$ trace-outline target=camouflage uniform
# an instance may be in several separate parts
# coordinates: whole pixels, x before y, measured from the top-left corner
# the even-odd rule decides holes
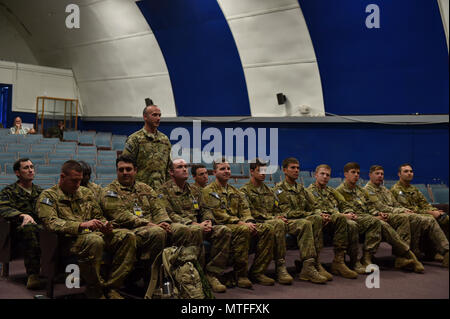
[[[231,248],[231,252],[234,263],[233,264],[235,272],[238,277],[248,277],[248,257],[251,234],[250,230],[247,225],[238,225],[238,222],[256,222],[252,216],[247,202],[241,192],[230,184],[223,188],[217,180],[204,188],[202,192],[207,215],[212,212],[214,218],[214,222],[220,225],[225,225],[232,231]],[[256,224],[258,240],[254,262],[250,270],[250,275],[255,275],[264,274],[268,265],[272,259],[273,249],[273,230],[272,226],[265,224]]]
[[[162,200],[167,212],[172,220],[188,226],[191,231],[193,237],[190,242],[199,247],[199,258],[204,265],[204,250],[203,239],[212,242],[210,259],[206,266],[206,270],[211,273],[217,275],[223,273],[227,265],[231,239],[231,230],[225,226],[221,225],[213,225],[211,232],[205,235],[201,226],[193,225],[193,222],[198,223],[208,220],[215,220],[211,213],[204,211],[203,201],[201,192],[195,192],[187,182],[184,189],[180,189],[172,179],[162,185],[160,190],[163,196]]]
[[[411,249],[417,256],[420,252],[420,238],[427,238],[433,245],[437,252],[443,255],[449,250],[449,243],[443,232],[440,228],[436,220],[427,216],[413,213],[414,214],[404,213],[408,209],[401,206],[390,191],[385,186],[377,186],[369,181],[365,187],[376,206],[378,210],[389,214],[389,220],[393,214],[394,215],[399,214],[408,216],[411,230]],[[402,237],[401,232],[397,229],[398,234]]]
[[[166,181],[170,178],[169,171],[169,164],[171,160],[171,143],[167,136],[159,131],[154,134],[149,133],[143,128],[128,137],[122,155],[129,155],[136,161],[138,170],[136,177],[137,181],[143,182],[150,186],[155,190],[156,190]]]
[[[320,251],[323,245],[322,227],[323,221],[320,215],[320,211],[311,194],[305,190],[303,186],[297,183],[290,185],[286,180],[279,183],[273,188],[279,202],[279,207],[283,216],[289,220],[288,228],[288,233],[296,237],[298,246],[300,251],[300,260],[303,261],[310,258],[317,259]]]
[[[6,186],[0,193],[0,217],[4,218],[12,223],[12,239],[13,243],[19,242],[24,244],[24,262],[26,270],[28,276],[34,274],[38,275],[40,272],[40,260],[41,252],[39,244],[39,230],[42,228],[39,224],[39,219],[35,212],[36,202],[43,189],[33,183],[31,194],[27,192],[16,183]],[[37,224],[28,224],[22,227],[22,222],[19,214],[28,214],[34,219]]]
[[[376,208],[374,203],[370,198],[366,190],[365,190],[357,184],[353,189],[349,188],[347,183],[344,182],[335,189],[342,195],[353,211],[358,216],[357,221],[359,228],[360,234],[365,233],[365,239],[364,250],[370,253],[371,257],[375,254],[382,239],[392,246],[394,255],[399,256],[405,255],[409,250],[409,244],[401,239],[397,232],[386,222],[382,221],[375,217],[379,212]]]
[[[426,201],[425,197],[417,188],[412,185],[403,185],[400,181],[393,185],[390,190],[400,205],[413,211],[429,218],[435,218],[431,215],[426,213],[428,211],[438,210]],[[449,216],[447,215],[437,220],[440,226],[444,232],[448,241],[449,235]]]
[[[84,278],[89,288],[106,288],[115,289],[120,287],[132,268],[135,261],[136,249],[136,238],[133,232],[125,229],[114,229],[109,233],[104,233],[87,229],[80,229],[80,223],[94,219],[106,222],[98,203],[94,198],[92,191],[87,188],[80,186],[74,195],[66,195],[60,188],[58,184],[41,193],[37,205],[37,211],[45,227],[51,231],[63,235],[61,239],[62,254],[77,256],[81,274]],[[109,275],[105,280],[100,274],[100,268],[104,249],[112,254],[112,260]]]
[[[138,259],[148,261],[149,267],[159,253],[163,250],[166,245],[167,234],[165,230],[157,226],[151,227],[147,226],[149,222],[157,224],[170,221],[165,211],[161,206],[156,194],[149,186],[143,183],[137,182],[131,187],[121,185],[117,179],[101,190],[100,205],[106,218],[112,222],[115,227],[125,228],[130,230],[136,235],[137,251]]]
[[[352,209],[345,201],[341,194],[331,187],[327,186],[323,189],[321,189],[313,182],[307,189],[314,197],[320,211],[331,215],[332,223],[335,224],[336,217],[341,216],[345,218],[345,223],[339,218],[341,223],[336,226],[341,228],[340,232],[334,236],[334,249],[341,249],[346,251],[352,261],[356,261],[358,256],[358,249],[359,239],[358,226],[356,221],[348,219],[342,214],[351,213]]]
[[[87,186],[86,187],[90,189],[94,194],[94,198],[98,200],[98,201],[100,200],[101,190],[102,192],[102,187],[99,185],[92,182],[88,182]]]

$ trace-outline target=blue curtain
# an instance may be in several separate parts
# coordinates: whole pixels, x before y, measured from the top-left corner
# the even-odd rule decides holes
[[[0,124],[1,122],[6,129],[7,126],[8,114],[11,110],[12,92],[12,85],[2,84],[0,84]]]

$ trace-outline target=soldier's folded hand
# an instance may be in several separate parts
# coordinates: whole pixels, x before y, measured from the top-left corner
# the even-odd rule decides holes
[[[113,229],[113,227],[111,223],[107,221],[103,224],[103,227],[99,230],[104,233],[108,233],[112,231]]]
[[[84,222],[80,224],[80,227],[85,228],[87,228],[94,231],[97,230],[101,229],[105,226],[103,224],[100,220],[94,219],[92,220],[91,220]]]
[[[19,216],[23,219],[22,222],[21,227],[25,226],[23,225],[32,224],[36,224],[36,222],[34,220],[30,215],[26,214],[20,214]]]
[[[157,225],[159,226],[165,230],[166,232],[171,233],[171,228],[170,224],[167,223],[167,222],[163,222]]]

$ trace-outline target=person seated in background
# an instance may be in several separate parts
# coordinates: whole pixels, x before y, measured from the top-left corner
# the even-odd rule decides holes
[[[14,121],[14,126],[10,128],[10,134],[18,134],[22,135],[31,134],[35,134],[36,132],[34,128],[28,129],[30,128],[23,128],[22,125],[22,120],[20,117],[16,117]]]
[[[90,181],[92,170],[89,164],[85,162],[80,160],[81,161],[78,161],[82,167],[83,171],[83,178],[80,185],[88,188],[93,191],[94,195],[97,200],[99,200],[101,190],[101,186]]]
[[[65,129],[64,122],[60,120],[58,122],[56,127],[52,127],[48,129],[48,137],[55,138],[59,138],[62,142],[63,138],[64,130]]]
[[[21,158],[15,162],[13,168],[18,180],[14,183],[5,187],[0,193],[0,216],[11,222],[13,231],[12,236],[13,242],[20,242],[24,247],[24,262],[28,278],[27,285],[27,289],[38,289],[42,285],[39,279],[40,267],[40,260],[41,252],[39,244],[39,224],[38,217],[35,211],[36,202],[43,189],[37,185],[33,184],[35,172],[33,163],[27,158]]]

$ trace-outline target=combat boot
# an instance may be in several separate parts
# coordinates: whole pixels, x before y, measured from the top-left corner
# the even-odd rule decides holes
[[[368,251],[364,251],[361,259],[361,263],[364,268],[367,268],[368,265],[373,264],[372,259],[372,253],[371,253]]]
[[[215,275],[211,274],[207,273],[209,274],[206,274],[206,277],[210,285],[212,290],[217,293],[222,293],[226,291],[226,286],[221,283]]]
[[[317,259],[315,263],[315,266],[320,275],[324,277],[329,281],[331,281],[333,280],[333,276],[327,271],[325,269],[322,265]]]
[[[336,250],[334,259],[331,266],[331,272],[332,274],[341,276],[345,278],[352,279],[356,279],[358,276],[357,272],[354,271],[348,268],[345,263],[345,252],[343,251],[337,251]]]
[[[414,261],[412,259],[408,259],[404,257],[396,257],[394,266],[397,270],[398,269],[408,268],[413,265]]]
[[[449,268],[449,251],[447,251],[444,256],[442,264],[444,267]]]
[[[358,259],[357,255],[353,256],[350,255],[350,268],[356,272],[358,274],[366,274],[365,269]]]
[[[433,261],[442,262],[444,261],[444,256],[439,253],[436,253],[433,258],[435,260]]]
[[[245,288],[249,289],[252,288],[252,284],[250,280],[246,277],[238,277],[237,282],[237,286],[241,288]]]
[[[261,273],[257,274],[252,274],[251,277],[253,281],[261,285],[267,286],[271,286],[274,285],[275,281],[271,278],[270,278],[265,275]]]
[[[26,289],[34,290],[39,289],[41,286],[41,282],[38,275],[36,274],[30,274],[32,275],[28,276],[27,283],[26,287],[28,288]]]
[[[424,271],[425,270],[423,265],[417,258],[411,250],[409,250],[405,255],[405,257],[409,258],[413,260],[413,271],[416,273],[423,273]]]
[[[315,267],[315,262],[314,258],[309,258],[311,259],[308,259],[303,262],[303,266],[300,274],[299,275],[299,279],[305,281],[310,281],[314,283],[320,284],[324,284],[327,282],[327,278],[319,274],[319,273]]]
[[[285,260],[283,259],[281,259],[276,262],[276,267],[277,281],[281,284],[288,285],[292,284],[293,280],[293,278],[288,272],[285,265]]]
[[[107,293],[107,298],[110,299],[125,299],[118,291],[114,289],[110,289]]]

